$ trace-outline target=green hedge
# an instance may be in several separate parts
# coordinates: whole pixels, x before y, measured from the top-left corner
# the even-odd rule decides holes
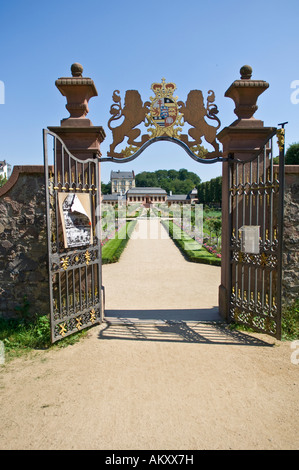
[[[221,266],[221,260],[210,253],[203,247],[191,238],[171,221],[161,220],[161,222],[165,228],[169,231],[169,235],[185,257],[190,261],[200,263],[212,265]],[[174,232],[176,236],[174,239]]]
[[[137,223],[137,220],[133,220],[127,222],[116,234],[115,238],[108,241],[102,248],[102,264],[106,264],[118,262],[121,255],[128,242],[129,239]]]
[[[289,305],[283,306],[282,311],[282,339],[290,340],[294,340],[299,338],[299,299],[294,301]]]

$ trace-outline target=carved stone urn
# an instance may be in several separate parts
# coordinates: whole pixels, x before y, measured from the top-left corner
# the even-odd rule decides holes
[[[241,79],[235,80],[225,93],[225,96],[231,98],[235,102],[235,106],[234,112],[238,118],[232,125],[238,126],[255,127],[259,126],[262,127],[263,123],[252,116],[258,110],[257,101],[258,97],[270,86],[266,81],[258,80],[251,80],[252,73],[252,69],[249,65],[245,65],[240,69]]]
[[[71,66],[72,77],[63,77],[56,80],[55,84],[62,95],[66,97],[67,102],[66,107],[70,114],[69,118],[61,119],[59,127],[48,127],[48,129],[58,135],[63,141],[68,149],[73,155],[82,160],[92,157],[101,158],[100,145],[105,138],[105,132],[102,126],[94,126],[86,116],[89,112],[88,105],[89,99],[98,95],[94,82],[91,78],[82,77],[83,69],[82,65],[75,63]]]
[[[61,93],[67,100],[66,108],[70,114],[69,118],[64,119],[60,122],[62,126],[90,126],[90,121],[88,120],[84,121],[89,111],[88,107],[88,103],[91,97],[98,96],[96,88],[92,79],[88,78],[82,77],[83,69],[82,65],[78,63],[73,63],[71,69],[72,77],[63,77],[56,80],[55,85]]]

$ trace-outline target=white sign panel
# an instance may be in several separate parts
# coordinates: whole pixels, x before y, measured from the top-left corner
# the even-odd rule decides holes
[[[243,226],[240,228],[241,236],[241,251],[245,253],[259,254],[259,246],[260,230],[260,226]]]

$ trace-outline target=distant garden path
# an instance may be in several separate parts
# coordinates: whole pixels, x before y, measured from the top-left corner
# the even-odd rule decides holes
[[[106,319],[121,317],[144,320],[156,320],[213,321],[220,319],[218,312],[218,289],[220,282],[220,267],[188,262],[179,251],[158,219],[153,218],[145,219],[140,218],[130,240],[118,263],[103,266],[103,283],[105,287],[106,299]]]

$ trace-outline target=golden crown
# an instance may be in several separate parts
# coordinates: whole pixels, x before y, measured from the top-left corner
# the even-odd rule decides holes
[[[166,83],[166,82],[165,78],[162,78],[161,83],[152,83],[151,88],[154,92],[156,96],[156,98],[159,97],[171,97],[176,89],[176,85],[174,83],[170,82]]]

